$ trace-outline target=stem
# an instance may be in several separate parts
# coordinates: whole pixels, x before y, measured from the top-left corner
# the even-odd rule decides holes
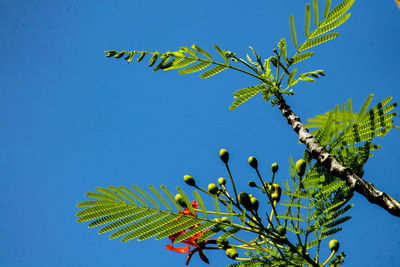
[[[277,214],[276,210],[273,204],[273,201],[268,193],[267,189],[260,174],[258,170],[258,168],[256,168],[256,171],[259,178],[262,184],[266,194],[268,198],[271,203],[273,211],[274,211],[276,215]],[[278,225],[280,225],[279,219],[275,216],[276,220]],[[272,227],[273,227],[271,220],[270,221],[268,217],[267,218],[269,221]]]
[[[273,221],[272,220],[274,213],[274,209],[272,209],[271,212],[269,221]],[[276,201],[273,201],[273,207],[277,206],[276,205]],[[270,224],[269,223],[267,229],[271,228],[270,227]]]
[[[232,185],[232,186],[234,190],[236,203],[238,203],[238,197],[235,185],[230,169],[228,165],[228,163],[225,163],[227,169]]]
[[[330,255],[327,259],[322,265],[322,267],[326,265],[331,259],[335,253],[337,251],[333,250]]]

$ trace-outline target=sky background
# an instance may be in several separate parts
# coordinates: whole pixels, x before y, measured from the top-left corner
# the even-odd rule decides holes
[[[258,84],[253,78],[228,70],[204,81],[195,74],[183,76],[174,71],[153,73],[145,62],[128,64],[122,60],[104,58],[104,50],[176,50],[181,46],[190,46],[194,43],[218,57],[211,47],[214,43],[244,58],[250,45],[263,57],[270,57],[280,38],[286,37],[292,54],[288,16],[294,14],[299,37],[301,41],[306,1],[293,0],[273,1],[212,1],[172,0],[94,1],[0,0],[0,49],[2,57],[0,64],[0,266],[183,266],[187,256],[164,249],[169,240],[120,243],[120,239],[109,241],[107,235],[98,235],[96,229],[87,229],[87,223],[76,223],[76,203],[86,200],[85,193],[99,187],[137,184],[142,187],[164,184],[172,190],[177,184],[190,191],[181,178],[190,173],[202,187],[227,174],[218,156],[221,147],[230,150],[232,171],[240,191],[250,191],[246,183],[256,175],[246,162],[250,155],[258,157],[262,175],[270,175],[270,163],[278,162],[280,166],[276,181],[281,183],[288,177],[288,157],[302,158],[304,148],[277,109],[270,106],[257,97],[232,112],[228,110],[235,90]],[[315,49],[313,59],[302,65],[302,72],[325,69],[327,76],[314,83],[302,83],[294,89],[297,94],[286,101],[303,120],[325,112],[352,98],[354,110],[358,110],[369,93],[375,93],[373,103],[392,95],[396,103],[400,101],[398,81],[399,75],[400,11],[393,0],[378,1],[367,0],[354,3],[351,19],[339,28],[340,37]],[[341,248],[347,255],[346,266],[396,266],[400,264],[400,220],[356,194],[351,201],[356,206],[348,213],[354,218],[343,225],[344,230],[335,236],[341,243]],[[400,132],[395,130],[376,142],[384,147],[366,164],[364,178],[400,200],[399,163]],[[234,263],[221,252],[207,251],[213,267]],[[191,261],[190,266],[205,266],[196,254]],[[329,254],[326,241],[323,254]]]

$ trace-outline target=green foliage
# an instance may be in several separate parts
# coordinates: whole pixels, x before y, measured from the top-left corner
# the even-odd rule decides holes
[[[393,110],[397,105],[396,103],[390,103],[391,97],[386,98],[367,111],[374,95],[370,94],[365,101],[358,113],[353,112],[351,99],[348,100],[347,105],[343,103],[340,110],[338,104],[334,110],[329,111],[325,114],[322,114],[308,120],[310,122],[304,127],[313,128],[317,128],[312,133],[318,141],[326,150],[337,158],[344,165],[349,167],[358,174],[362,176],[362,166],[372,154],[371,152],[380,148],[380,146],[371,143],[372,139],[376,137],[384,137],[391,129],[395,127],[393,120],[397,115]]]
[[[231,267],[248,266],[320,266],[320,248],[325,239],[341,231],[343,223],[352,218],[346,214],[352,206],[348,203],[353,193],[345,183],[312,158],[309,151],[304,151],[305,170],[298,171],[290,157],[290,179],[285,181],[282,199],[280,193],[276,197],[274,178],[278,169],[274,170],[271,180],[264,180],[259,173],[255,158],[249,162],[261,182],[259,187],[252,181],[251,193],[261,195],[259,210],[252,207],[249,194],[243,191],[239,196],[247,195],[248,201],[238,196],[233,177],[228,165],[229,153],[225,150],[225,156],[221,158],[227,168],[234,194],[225,187],[226,182],[211,186],[212,191],[198,186],[194,181],[186,182],[197,189],[193,191],[194,198],[187,195],[181,187],[177,187],[179,204],[173,194],[163,185],[160,190],[152,186],[148,186],[154,197],[135,184],[132,188],[110,186],[106,188],[96,188],[97,192],[90,192],[85,195],[92,199],[76,204],[82,210],[77,213],[78,222],[89,222],[89,228],[100,226],[99,234],[111,232],[110,239],[122,237],[122,241],[169,238],[174,243],[183,242],[201,249],[208,243],[216,245],[210,248],[233,251],[242,249],[249,258],[235,258],[241,262],[230,264]],[[311,82],[326,75],[323,70],[301,72],[293,66],[312,57],[315,53],[307,50],[338,37],[339,33],[331,32],[350,18],[349,10],[355,0],[345,0],[331,10],[331,0],[326,0],[321,14],[317,0],[312,1],[313,28],[311,25],[311,5],[306,3],[304,26],[305,39],[302,43],[298,41],[294,17],[289,18],[291,40],[295,49],[295,54],[289,58],[285,39],[281,39],[269,58],[264,59],[250,47],[251,54],[242,59],[234,53],[214,45],[215,51],[223,62],[216,61],[213,55],[194,44],[191,48],[183,47],[176,51],[159,52],[106,50],[106,57],[123,58],[130,64],[137,55],[136,62],[142,62],[147,55],[149,65],[154,70],[178,70],[179,74],[201,73],[200,78],[209,78],[228,69],[238,71],[257,79],[259,84],[233,92],[234,101],[229,108],[234,109],[259,93],[273,106],[294,93],[292,87],[299,82]],[[394,126],[392,119],[398,114],[392,112],[396,105],[390,102],[392,98],[386,98],[368,110],[372,98],[370,94],[358,113],[354,113],[351,100],[335,109],[311,119],[305,127],[316,128],[312,133],[321,146],[340,161],[343,166],[348,167],[362,178],[365,163],[380,146],[372,143],[375,137],[384,137]],[[345,256],[343,252],[330,261],[330,266],[340,266]],[[214,209],[207,209],[200,193],[204,193],[212,202]],[[250,240],[243,240],[243,232],[247,233],[244,237],[253,236]],[[265,212],[266,218],[261,217]],[[190,200],[196,199],[197,203]]]
[[[145,191],[134,184],[133,188],[136,192],[122,186],[119,188],[112,186],[105,188],[96,188],[97,192],[90,192],[86,194],[88,197],[96,199],[83,202],[77,204],[77,207],[84,208],[75,215],[79,217],[78,222],[83,222],[90,221],[89,228],[95,227],[106,224],[99,230],[99,234],[105,233],[116,230],[109,238],[112,239],[123,236],[122,243],[136,238],[140,241],[153,237],[160,239],[174,235],[191,227],[191,229],[178,237],[174,242],[180,242],[202,231],[209,229],[214,226],[224,226],[231,227],[227,224],[195,216],[195,212],[197,211],[207,214],[204,203],[198,194],[197,202],[203,207],[201,211],[193,209],[193,213],[186,214],[178,211],[171,211],[171,206],[163,195],[155,187],[150,186],[151,191],[157,196],[158,201],[153,198]],[[223,229],[207,231],[207,238]],[[132,197],[137,198],[142,197],[141,205],[137,205]],[[161,210],[159,203],[164,204],[168,211]],[[236,232],[241,229],[234,225],[231,226]],[[163,191],[168,190],[164,187]],[[126,191],[130,193],[122,193]],[[132,193],[135,192],[135,197]]]

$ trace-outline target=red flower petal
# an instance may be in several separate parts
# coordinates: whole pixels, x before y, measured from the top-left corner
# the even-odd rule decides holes
[[[185,247],[181,247],[177,248],[173,247],[173,245],[166,245],[166,249],[172,251],[174,251],[180,253],[188,253],[190,251],[190,247],[189,246]]]

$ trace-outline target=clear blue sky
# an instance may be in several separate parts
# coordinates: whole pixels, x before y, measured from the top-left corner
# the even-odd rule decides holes
[[[87,229],[87,224],[76,224],[76,203],[86,199],[84,194],[99,186],[136,184],[142,186],[164,184],[171,189],[178,185],[184,185],[181,177],[189,172],[204,186],[227,174],[218,157],[219,148],[225,147],[230,150],[233,174],[242,190],[248,190],[247,183],[254,175],[247,163],[249,155],[256,155],[265,175],[273,161],[280,164],[278,182],[288,178],[288,157],[300,158],[304,148],[278,111],[257,98],[233,111],[228,111],[233,91],[258,83],[249,77],[229,71],[207,80],[200,80],[197,74],[182,77],[175,72],[153,72],[143,63],[129,65],[122,61],[106,59],[103,52],[110,49],[132,50],[141,49],[165,51],[195,44],[211,52],[215,43],[244,57],[251,44],[263,57],[269,57],[281,37],[289,37],[288,17],[293,13],[299,33],[302,28],[306,1],[292,0],[266,1],[214,1],[170,0],[98,1],[0,0],[0,31],[1,37],[0,86],[0,266],[184,266],[185,255],[164,250],[168,240],[120,243],[97,234],[96,229]],[[374,103],[387,96],[393,96],[396,102],[400,102],[399,79],[400,12],[393,0],[377,1],[356,1],[350,20],[339,29],[341,37],[314,50],[317,54],[303,70],[325,69],[327,76],[314,83],[304,83],[296,88],[296,95],[287,101],[303,120],[328,110],[352,97],[354,107],[358,108],[370,92],[375,94]],[[351,202],[356,205],[350,212],[354,219],[344,224],[344,230],[336,236],[346,254],[346,266],[395,266],[400,264],[400,221],[380,208],[375,207],[356,194]],[[400,132],[392,131],[385,139],[376,141],[384,147],[367,163],[364,178],[400,200],[399,163]],[[219,252],[207,253],[213,266],[222,266],[232,262]],[[190,266],[205,266],[195,254]]]

